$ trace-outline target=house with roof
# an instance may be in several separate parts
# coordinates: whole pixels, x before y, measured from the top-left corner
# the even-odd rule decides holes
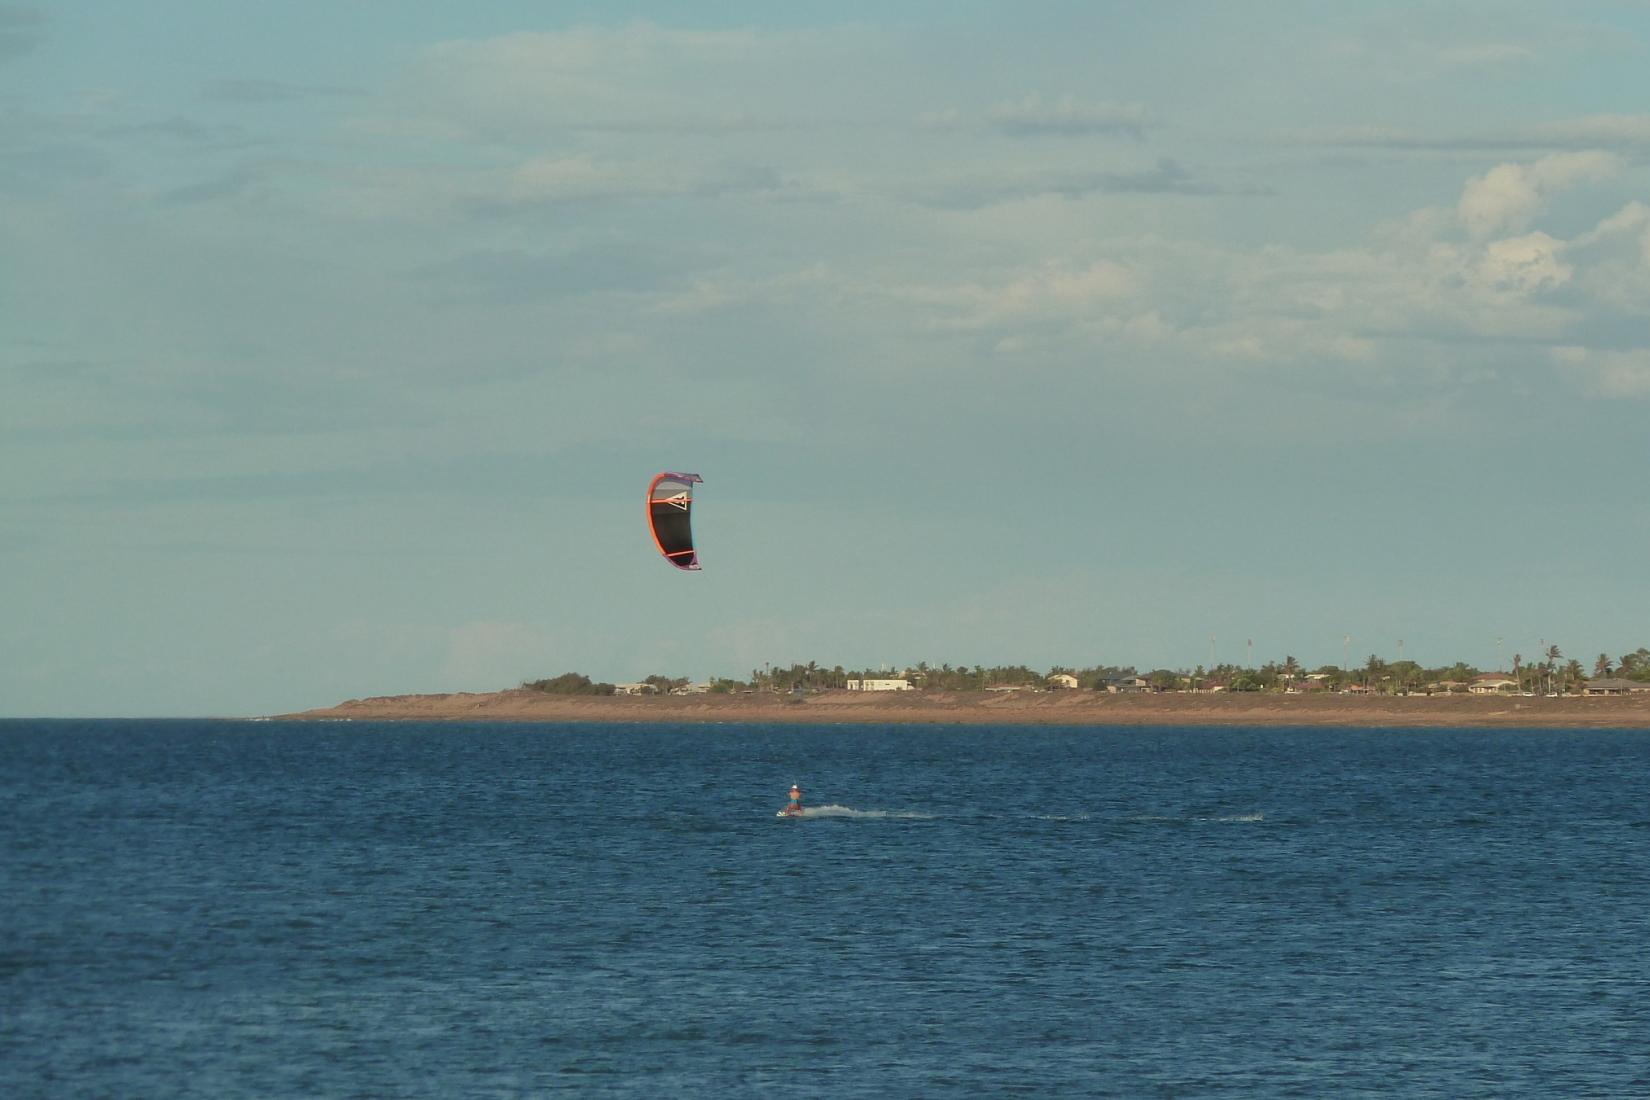
[[[1498,672],[1481,674],[1475,677],[1467,689],[1469,693],[1477,695],[1502,694],[1515,694],[1519,691],[1517,681],[1507,674]]]
[[[1103,689],[1108,693],[1141,693],[1150,691],[1150,682],[1137,674],[1135,670],[1131,668],[1107,677],[1102,683]]]
[[[1063,673],[1050,674],[1046,679],[1047,684],[1050,688],[1072,690],[1079,688],[1079,681],[1074,675]]]
[[[1597,677],[1585,682],[1582,687],[1582,693],[1589,696],[1604,695],[1623,695],[1650,691],[1650,682],[1639,681],[1616,677]]]

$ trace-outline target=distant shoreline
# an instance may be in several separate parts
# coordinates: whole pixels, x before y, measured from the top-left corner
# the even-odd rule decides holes
[[[592,723],[761,723],[931,725],[948,724],[1118,726],[1200,725],[1249,726],[1650,728],[1650,695],[1583,697],[1285,695],[1254,693],[1112,695],[1085,691],[1031,693],[935,692],[868,693],[831,691],[796,698],[767,694],[664,696],[577,696],[514,689],[499,692],[402,695],[350,700],[338,705],[274,717],[284,720],[495,721]]]

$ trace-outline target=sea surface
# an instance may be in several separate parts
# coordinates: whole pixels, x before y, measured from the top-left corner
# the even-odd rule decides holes
[[[519,725],[169,721],[0,721],[0,1097],[763,1097],[1650,1096],[1650,734],[1645,731]],[[811,812],[800,821],[775,818],[794,780]]]

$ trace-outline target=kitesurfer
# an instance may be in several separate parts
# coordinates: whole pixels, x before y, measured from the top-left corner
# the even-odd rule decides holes
[[[801,801],[802,793],[799,787],[794,782],[789,791],[789,802],[784,812],[789,816],[800,816],[803,812]]]

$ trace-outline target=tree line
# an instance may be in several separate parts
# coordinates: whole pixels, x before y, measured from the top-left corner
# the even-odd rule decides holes
[[[1043,673],[1025,665],[931,665],[925,661],[896,671],[821,666],[817,661],[752,669],[747,680],[716,676],[707,685],[711,693],[809,691],[845,688],[850,680],[902,677],[921,689],[940,691],[982,691],[994,688],[1049,689],[1061,675],[1075,678],[1079,688],[1097,690],[1142,679],[1152,691],[1223,690],[1242,692],[1279,692],[1308,679],[1330,691],[1355,690],[1393,694],[1465,689],[1482,671],[1464,662],[1430,667],[1408,660],[1388,661],[1372,653],[1361,666],[1344,668],[1330,664],[1307,670],[1293,655],[1252,668],[1230,663],[1184,669],[1157,669],[1138,674],[1133,666],[1096,665],[1084,668],[1056,666]],[[1527,661],[1521,653],[1514,653],[1510,675],[1519,690],[1558,695],[1576,691],[1590,678],[1616,677],[1650,683],[1650,648],[1642,647],[1614,658],[1601,652],[1588,670],[1578,658],[1567,658],[1556,644]],[[615,684],[595,681],[580,673],[566,673],[555,677],[524,682],[521,687],[550,694],[611,695],[617,690]],[[688,686],[689,678],[650,674],[643,682],[661,695]]]

